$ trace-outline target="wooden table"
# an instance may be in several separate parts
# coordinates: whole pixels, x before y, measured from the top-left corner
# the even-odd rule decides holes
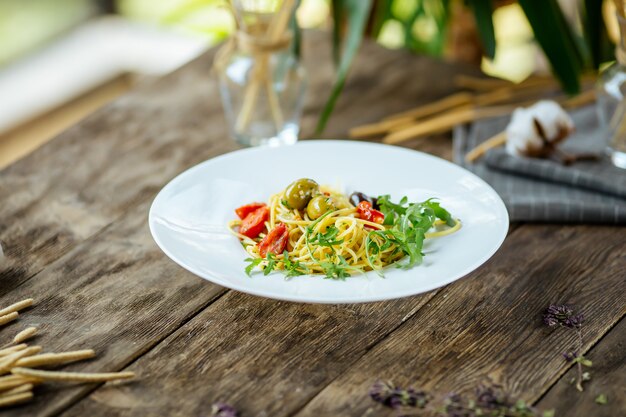
[[[555,408],[558,416],[620,416],[626,409],[626,320],[626,236],[623,227],[543,224],[514,224],[501,250],[481,268],[460,281],[430,293],[392,301],[358,305],[310,305],[268,300],[221,288],[195,276],[174,264],[154,245],[147,227],[147,209],[160,188],[181,171],[201,161],[238,148],[227,136],[216,84],[211,75],[213,50],[191,64],[108,105],[24,159],[0,172],[0,238],[8,259],[0,266],[1,306],[31,296],[38,302],[15,323],[1,329],[3,341],[31,323],[42,329],[35,342],[53,351],[94,347],[98,358],[66,367],[71,370],[133,370],[139,375],[134,383],[103,385],[49,385],[37,387],[34,402],[0,413],[13,416],[209,416],[212,403],[221,399],[237,406],[244,416],[394,416],[394,412],[368,399],[368,388],[379,378],[443,393],[472,391],[478,384],[490,381],[501,384],[510,393],[543,408]],[[342,138],[349,128],[451,93],[455,74],[477,74],[476,70],[365,44],[325,136]],[[573,332],[552,331],[541,324],[541,313],[550,303],[572,302],[585,312],[584,350],[593,361],[593,378],[579,394],[569,383],[574,368],[560,356],[575,343]],[[306,47],[309,75],[308,102],[303,121],[305,136],[311,134],[332,78],[330,54],[323,34],[309,34]],[[435,138],[411,143],[412,147],[450,159],[450,139]],[[599,393],[607,394],[610,404],[601,407],[593,402]]]

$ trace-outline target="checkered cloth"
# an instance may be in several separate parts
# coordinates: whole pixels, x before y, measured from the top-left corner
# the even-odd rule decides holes
[[[574,153],[595,153],[603,155],[602,161],[579,162],[567,167],[549,160],[516,157],[508,154],[501,148],[491,150],[481,159],[472,164],[466,164],[464,160],[465,154],[483,141],[504,130],[509,121],[509,116],[479,121],[470,126],[456,127],[454,134],[454,161],[486,180],[498,193],[506,204],[512,221],[530,221],[626,224],[626,171],[614,167],[604,155],[606,141],[598,124],[595,107],[590,106],[571,113],[577,130],[562,146],[563,151]]]

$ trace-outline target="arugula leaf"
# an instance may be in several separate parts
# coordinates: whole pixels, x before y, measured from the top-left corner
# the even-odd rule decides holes
[[[314,243],[320,246],[330,247],[338,245],[344,242],[343,238],[338,240],[336,238],[340,230],[333,225],[327,227],[326,231],[323,233],[319,233],[309,240],[310,243]]]
[[[262,258],[248,258],[244,259],[244,262],[248,262],[250,263],[245,269],[245,273],[249,276],[251,276],[251,274],[254,268],[258,266],[264,259]]]
[[[447,210],[442,207],[439,202],[433,201],[433,199],[429,199],[422,204],[432,209],[435,213],[436,217],[444,221],[448,226],[452,227],[456,225],[456,221],[453,219],[451,214]]]
[[[339,262],[337,263],[330,261],[320,262],[320,266],[322,267],[327,278],[344,280],[350,276],[349,270],[360,272],[361,271],[357,268],[349,265],[344,257],[340,255],[335,256]]]
[[[287,272],[286,276],[289,277],[297,276],[307,274],[311,271],[309,268],[298,261],[292,261],[289,257],[288,251],[287,253],[286,249],[283,253],[283,260],[285,268]]]
[[[393,203],[390,199],[390,195],[385,195],[377,197],[377,203],[381,212],[386,216],[383,223],[385,225],[390,225],[394,224],[397,215],[402,215],[406,212],[406,208],[404,206],[408,200],[406,196],[401,199],[399,203]]]
[[[265,260],[267,260],[267,265],[263,268],[263,273],[266,277],[268,275],[276,268],[277,260],[274,254],[270,252],[269,251],[266,256]]]

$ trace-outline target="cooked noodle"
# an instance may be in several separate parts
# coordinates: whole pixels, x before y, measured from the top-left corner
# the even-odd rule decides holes
[[[288,230],[287,254],[290,262],[299,262],[308,274],[327,274],[328,262],[338,263],[339,258],[349,274],[375,270],[380,271],[385,267],[402,259],[406,254],[394,244],[384,246],[384,238],[371,231],[384,231],[390,227],[360,218],[356,207],[351,204],[345,195],[323,188],[326,194],[332,196],[338,210],[327,212],[316,220],[310,220],[305,210],[290,210],[285,204],[285,191],[271,196],[268,202],[269,218],[265,223],[265,230],[271,230],[280,223],[285,224]],[[247,253],[254,259],[261,259],[258,242],[264,238],[266,234],[262,233],[253,240],[237,231],[243,220],[236,219],[229,222],[228,226],[232,233],[240,239]],[[432,229],[424,235],[428,239],[448,235],[460,229],[462,223],[456,219],[454,226],[450,227],[440,220],[436,220]],[[323,245],[319,243],[319,236],[327,232],[333,225],[337,230],[333,240],[337,244]],[[273,269],[285,269],[284,254],[276,254]],[[368,252],[368,239],[373,241],[382,249],[374,256]],[[260,265],[265,266],[267,261],[263,261]]]

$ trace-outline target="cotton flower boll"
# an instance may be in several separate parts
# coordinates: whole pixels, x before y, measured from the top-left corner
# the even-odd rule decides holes
[[[510,122],[506,130],[506,148],[508,153],[519,156],[542,157],[549,154],[557,144],[563,140],[573,132],[574,126],[572,119],[559,104],[553,101],[543,100],[527,108],[519,108],[514,111]]]

